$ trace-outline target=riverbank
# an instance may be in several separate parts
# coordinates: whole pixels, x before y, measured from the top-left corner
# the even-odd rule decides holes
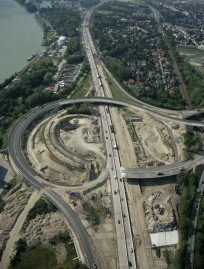
[[[24,7],[13,0],[0,0],[0,34],[1,38],[0,49],[1,58],[0,65],[0,83],[4,82],[4,80],[10,78],[14,74],[26,67],[28,63],[27,58],[36,52],[41,53],[44,49],[41,45],[43,41],[43,30],[41,26],[35,18],[35,14],[27,12]]]

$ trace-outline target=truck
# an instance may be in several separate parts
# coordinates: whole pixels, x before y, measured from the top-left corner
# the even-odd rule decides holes
[[[74,200],[70,200],[70,205],[71,203],[74,207],[76,204]]]

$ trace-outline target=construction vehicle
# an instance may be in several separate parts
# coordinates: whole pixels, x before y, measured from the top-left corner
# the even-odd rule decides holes
[[[74,207],[76,204],[74,200],[70,200],[70,205],[71,203]]]

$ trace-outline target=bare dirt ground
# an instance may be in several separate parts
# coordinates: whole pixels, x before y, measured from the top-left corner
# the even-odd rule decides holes
[[[49,134],[50,130],[57,130],[61,144],[64,147],[75,156],[92,162],[99,170],[95,169],[95,175],[102,170],[105,164],[103,138],[101,134],[99,119],[92,119],[88,117],[73,118],[68,119],[59,114],[47,120],[38,126],[32,131],[28,140],[28,155],[31,162],[34,167],[44,178],[48,177],[50,181],[66,182],[73,184],[86,182],[89,178],[89,174],[86,169],[80,171],[75,165],[73,161],[61,153],[52,145]],[[121,166],[126,167],[136,167],[140,165],[148,166],[147,161],[170,163],[174,162],[174,157],[173,150],[171,146],[171,138],[165,125],[146,114],[125,109],[110,108],[110,111],[116,131],[116,139],[119,146],[119,150]],[[111,189],[110,182],[108,181],[101,186],[92,187],[87,191],[79,190],[75,198],[76,206],[72,209],[76,211],[89,235],[98,259],[97,263],[103,268],[117,268],[117,251],[114,226],[112,215]],[[163,183],[149,180],[141,183],[141,189],[138,180],[129,180],[125,182],[127,191],[128,201],[138,262],[141,268],[147,269],[153,266],[157,269],[164,268],[166,265],[163,251],[160,260],[156,255],[152,248],[145,218],[143,204],[148,195],[159,190],[162,191],[163,197],[172,196],[172,199],[175,203],[173,184],[175,183],[171,181]],[[59,213],[53,213],[40,216],[31,222],[21,235],[25,238],[28,244],[31,245],[41,241],[45,242],[54,235],[56,231],[67,229],[66,222]],[[133,142],[126,124],[125,119],[139,117],[143,120],[133,122],[134,129],[139,139],[141,152],[145,157],[143,163],[136,155],[135,144]],[[166,123],[173,133],[178,152],[178,157],[182,160],[182,134],[184,130],[180,126],[178,130],[172,129],[171,123]],[[84,205],[87,201],[98,212],[100,219],[100,225],[92,225],[89,214]],[[57,187],[53,189],[69,204],[71,199],[70,192],[66,188]],[[59,244],[56,249],[58,253],[57,258],[59,262],[64,260],[66,256],[63,245]],[[57,122],[62,120],[59,126]]]
[[[127,194],[128,198],[128,202],[133,230],[133,234],[135,239],[135,244],[138,261],[140,268],[148,269],[153,267],[156,269],[162,269],[167,267],[162,248],[161,251],[161,258],[156,257],[156,252],[152,248],[147,223],[145,218],[144,207],[143,205],[145,200],[149,195],[158,191],[162,191],[162,199],[161,203],[165,201],[168,197],[172,198],[174,210],[176,208],[175,204],[178,198],[175,194],[174,189],[175,182],[170,179],[165,179],[165,182],[153,179],[145,180],[141,181],[132,179],[126,181]],[[134,127],[139,139],[140,147],[135,148],[140,149],[137,160],[137,165],[144,166],[154,165],[160,162],[164,164],[172,163],[175,161],[173,152],[171,136],[170,135],[167,128],[171,129],[177,150],[178,160],[184,160],[183,149],[183,142],[182,135],[186,129],[182,126],[177,129],[172,129],[172,123],[168,122],[164,124],[156,120],[147,114],[130,110],[127,110],[123,113],[123,117],[130,118],[138,117],[142,120],[134,122]],[[166,247],[165,249],[173,251],[175,254],[175,247]],[[163,216],[167,218],[170,216],[165,213]]]
[[[164,255],[163,254],[163,250],[167,249],[175,252],[176,248],[174,247],[169,247],[161,248],[161,256],[159,259],[156,255],[155,251],[151,247],[151,243],[149,234],[148,227],[145,217],[144,206],[144,202],[150,194],[155,193],[159,191],[162,192],[162,197],[163,205],[165,204],[164,202],[169,196],[172,199],[174,208],[175,209],[175,205],[178,199],[178,197],[175,193],[174,189],[175,181],[167,178],[164,182],[160,179],[156,179],[140,180],[140,186],[138,180],[133,179],[127,180],[128,198],[131,215],[131,219],[133,227],[133,232],[136,239],[135,243],[139,266],[142,268],[149,269],[153,267],[156,269],[162,269],[167,267]]]
[[[4,225],[3,227],[1,223],[1,230],[2,234],[1,238],[5,245],[6,241],[5,233],[8,233],[10,230],[9,238],[2,256],[0,264],[0,268],[5,269],[7,269],[10,263],[10,259],[14,254],[15,250],[14,245],[15,247],[15,243],[20,237],[19,233],[21,229],[23,223],[29,211],[32,207],[34,203],[38,200],[41,194],[39,194],[41,193],[36,191],[32,193],[31,198],[30,196],[30,192],[31,190],[24,186],[22,188],[21,184],[16,186],[16,190],[17,191],[12,194],[7,196],[5,209],[3,213],[1,213],[1,221],[4,221]],[[12,201],[13,196],[15,196],[19,197],[21,206],[17,208],[16,214],[13,214],[17,217],[10,218],[10,211],[12,207],[15,207],[16,203],[16,199],[15,197]],[[24,199],[21,197],[23,192],[25,195]],[[5,218],[7,218],[7,221],[5,221]],[[12,229],[10,228],[8,227],[12,227]],[[3,238],[4,235],[4,240]]]
[[[136,167],[140,166],[145,167],[153,165],[174,163],[176,161],[184,160],[182,135],[186,130],[185,126],[176,126],[171,122],[167,122],[163,123],[157,120],[146,113],[130,109],[120,109],[118,115],[116,108],[110,109],[111,115],[117,131],[116,136],[120,154],[121,166],[126,167]],[[161,190],[164,201],[168,197],[172,198],[174,210],[176,208],[175,204],[178,198],[174,193],[174,188],[175,182],[169,179],[165,179],[165,182],[158,182],[153,179],[147,180],[144,182],[144,186],[140,187],[139,180],[125,180],[125,186],[126,186],[131,223],[133,229],[134,243],[138,263],[140,268],[149,269],[153,267],[156,269],[162,269],[168,267],[162,250],[169,250],[175,253],[175,247],[170,247],[161,248],[161,258],[157,257],[156,252],[152,248],[144,211],[143,204],[148,195]],[[112,97],[110,89],[106,79],[104,79],[104,74],[101,68],[99,67],[100,74],[107,96]],[[138,138],[136,142],[131,136],[125,121],[131,120],[133,129],[133,130]],[[134,122],[133,118],[140,118]]]
[[[69,119],[59,115],[53,117],[44,124],[38,126],[32,131],[28,140],[28,145],[27,149],[30,161],[37,171],[42,175],[42,167],[46,167],[43,171],[43,177],[49,176],[50,182],[56,181],[55,177],[61,178],[60,180],[62,183],[62,174],[64,180],[72,184],[86,182],[88,177],[87,173],[81,172],[72,165],[72,161],[67,158],[67,167],[59,162],[52,159],[50,152],[52,148],[48,134],[51,127],[55,125],[58,129],[60,142],[70,152],[77,156],[81,157],[86,160],[90,160],[94,164],[98,163],[97,168],[101,171],[105,165],[104,146],[99,119],[87,117],[75,117],[73,116]],[[114,225],[112,215],[111,188],[108,180],[106,183],[101,186],[92,187],[89,191],[78,190],[75,197],[70,196],[70,191],[65,188],[57,187],[53,189],[69,204],[71,199],[75,199],[76,206],[71,208],[76,211],[89,235],[97,258],[97,263],[104,269],[117,268],[117,257],[116,252],[117,248],[116,243]],[[47,225],[47,216],[42,216],[37,220],[39,229],[35,230],[35,223],[31,223],[27,229],[25,234],[27,242],[30,244],[45,240],[43,238],[51,236],[53,232]],[[84,206],[86,201],[95,208],[99,215],[100,221],[99,225],[93,225],[90,220],[88,212]],[[53,147],[53,151],[58,160],[61,159],[60,153]],[[45,136],[45,141],[42,140],[42,129]],[[57,219],[52,215],[53,221],[49,218],[51,223]],[[64,162],[66,157],[62,154]],[[60,125],[56,125],[60,119]],[[49,151],[46,149],[49,145]],[[58,228],[58,223],[56,223]]]
[[[114,222],[112,216],[111,188],[109,180],[103,186],[97,187],[91,191],[87,193],[86,191],[82,192],[76,192],[76,196],[71,196],[76,203],[76,206],[71,208],[78,214],[87,232],[93,245],[99,267],[105,269],[113,268],[117,268],[117,249],[115,235]],[[99,215],[100,219],[99,225],[93,225],[89,219],[89,215],[84,205],[87,202],[96,209]],[[62,192],[60,188],[54,190],[68,203],[70,202],[70,195],[71,191]],[[108,209],[106,212],[105,208]]]
[[[60,118],[61,122],[60,128],[57,124],[59,120],[59,115],[56,115],[38,126],[32,131],[29,137],[27,150],[30,161],[35,168],[44,178],[48,178],[50,181],[61,182],[65,182],[69,184],[75,184],[82,183],[88,180],[96,178],[104,168],[105,163],[103,139],[101,131],[100,121],[98,118],[84,117],[74,118],[74,116],[70,116],[70,121],[67,117]],[[76,164],[75,160],[71,160],[69,157],[65,156],[57,150],[56,146],[53,146],[50,140],[50,132],[51,126],[55,126],[55,128],[59,133],[59,139],[64,149],[75,157],[87,161],[88,165],[79,169]],[[64,127],[69,125],[70,131]],[[92,170],[90,172],[90,165]],[[54,129],[51,130],[55,133]]]
[[[51,238],[52,238],[60,232],[65,232],[70,229],[65,218],[59,211],[37,216],[35,219],[31,220],[28,226],[23,225],[28,212],[40,196],[37,192],[34,192],[32,196],[32,188],[27,188],[24,183],[23,185],[19,183],[5,199],[6,205],[0,216],[1,224],[0,228],[1,236],[1,243],[8,241],[2,258],[1,267],[6,269],[9,265],[10,259],[15,253],[15,243],[20,237],[26,240],[28,247],[40,242],[47,244]],[[91,191],[85,193],[77,191],[75,199],[77,205],[73,208],[79,216],[90,237],[95,254],[97,258],[97,264],[101,266],[101,268],[117,268],[116,243],[114,225],[112,217],[111,194],[110,183],[108,180],[104,185]],[[86,202],[93,206],[98,213],[100,218],[100,222],[99,225],[93,225],[90,220],[89,214],[83,205]],[[62,263],[66,258],[66,252],[63,244],[58,244],[56,247],[56,256],[58,263]],[[64,191],[59,187],[54,190],[68,203],[70,203],[70,191]],[[73,236],[79,257],[83,260],[76,240]]]
[[[146,113],[128,109],[127,109],[122,112],[124,118],[126,118],[128,122],[131,122],[132,129],[130,130],[135,133],[134,144],[135,152],[137,156],[137,165],[140,166],[146,167],[154,165],[169,164],[173,163],[178,160],[182,160],[184,159],[183,150],[183,144],[182,135],[186,129],[180,125],[178,130],[173,129],[174,125],[168,122],[164,123],[158,120]],[[175,143],[176,153],[173,146]],[[174,158],[176,154],[177,160]],[[172,136],[174,137],[172,142]]]

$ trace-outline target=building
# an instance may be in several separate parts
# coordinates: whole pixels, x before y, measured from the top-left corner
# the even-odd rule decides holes
[[[60,46],[64,46],[66,43],[66,37],[64,36],[60,36],[60,38],[58,40],[58,45]]]

